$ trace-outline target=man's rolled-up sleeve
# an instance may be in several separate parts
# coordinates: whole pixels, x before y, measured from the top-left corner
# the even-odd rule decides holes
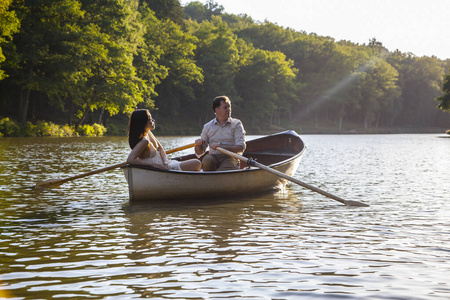
[[[242,146],[243,150],[244,152],[246,148],[245,135],[246,133],[244,129],[243,125],[241,121],[240,120],[236,127],[235,132],[235,145],[239,145]]]

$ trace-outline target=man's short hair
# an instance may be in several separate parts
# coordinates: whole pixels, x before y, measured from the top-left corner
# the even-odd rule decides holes
[[[215,112],[215,108],[219,107],[221,104],[221,102],[227,102],[231,104],[231,103],[230,99],[226,96],[219,96],[215,98],[214,99],[212,103],[212,108],[214,113]]]

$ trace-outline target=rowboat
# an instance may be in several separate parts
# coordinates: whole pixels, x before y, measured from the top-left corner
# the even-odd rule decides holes
[[[281,188],[286,184],[287,180],[256,167],[252,167],[250,162],[241,161],[240,170],[206,172],[176,171],[178,170],[165,171],[146,166],[129,164],[122,167],[128,185],[130,201],[149,200],[190,199],[209,198],[217,198],[243,196],[262,193]],[[292,130],[283,132],[247,141],[247,146],[243,156],[254,161],[258,162],[291,177],[297,170],[306,147],[299,135]],[[180,161],[195,158],[194,154],[172,158]]]

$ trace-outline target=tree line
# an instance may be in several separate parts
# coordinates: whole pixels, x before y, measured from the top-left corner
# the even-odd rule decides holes
[[[211,100],[218,95],[228,95],[233,102],[233,115],[242,119],[248,132],[258,133],[271,128],[288,127],[301,130],[305,127],[317,128],[327,126],[338,132],[360,127],[364,130],[395,127],[450,127],[450,116],[442,110],[449,110],[448,89],[450,60],[441,60],[436,57],[417,57],[413,53],[391,52],[378,41],[373,39],[362,45],[282,27],[268,21],[257,22],[247,15],[232,15],[224,12],[224,7],[212,0],[205,4],[195,1],[182,6],[178,0],[5,0],[0,5],[0,117],[10,117],[22,124],[46,120],[78,126],[87,123],[95,123],[112,126],[115,121],[126,120],[129,113],[138,107],[149,108],[161,125],[160,130],[168,133],[199,132],[199,128],[212,117]]]

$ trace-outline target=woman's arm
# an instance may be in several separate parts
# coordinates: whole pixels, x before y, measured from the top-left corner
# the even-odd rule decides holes
[[[164,170],[168,170],[169,168],[167,164],[157,164],[149,162],[150,161],[140,159],[139,157],[142,153],[148,146],[148,142],[146,139],[142,139],[133,149],[129,155],[126,161],[129,164],[135,164],[149,166]]]
[[[129,164],[137,164],[139,160],[140,161],[139,157],[142,153],[148,146],[148,141],[145,139],[143,139],[137,143],[130,153],[126,161]]]
[[[160,154],[164,164],[168,164],[168,159],[164,149],[160,144],[159,148]]]

